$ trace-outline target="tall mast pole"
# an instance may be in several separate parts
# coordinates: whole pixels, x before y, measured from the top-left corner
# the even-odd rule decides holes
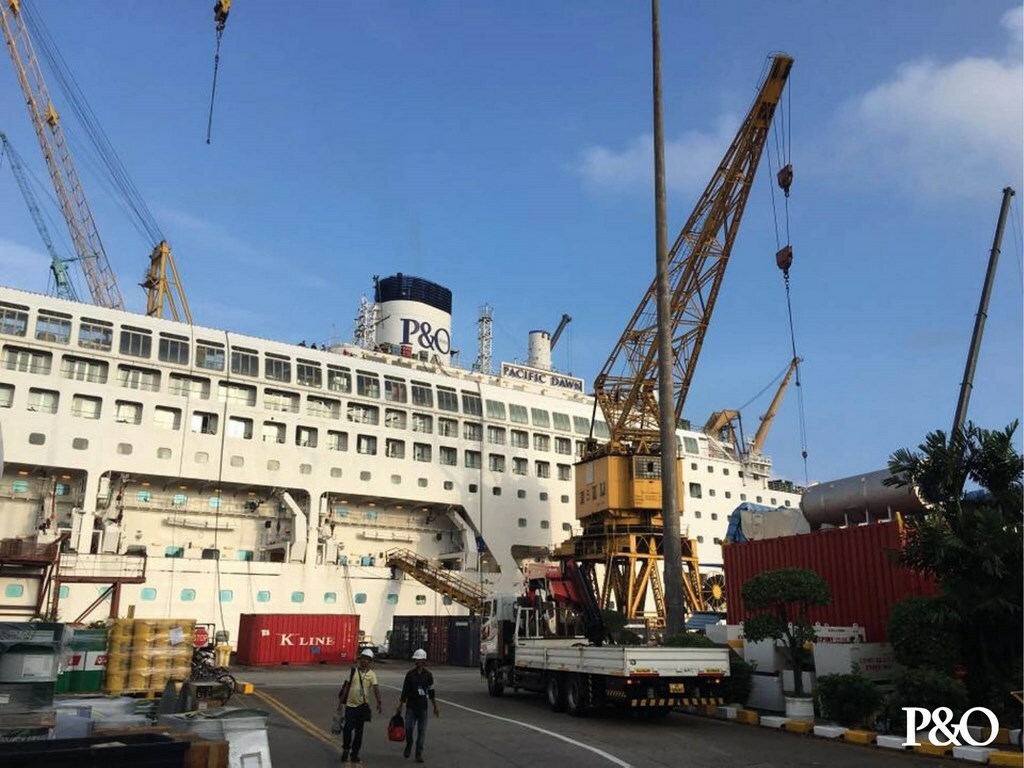
[[[963,427],[966,418],[980,346],[988,311],[988,306],[1001,247],[1004,229],[1011,199],[1015,193],[1012,188],[1007,187],[1003,189],[1003,197],[996,230],[987,269],[982,293],[974,327],[966,365],[957,405],[951,436],[959,429]]]
[[[658,351],[658,380],[664,562],[666,635],[671,637],[684,631],[685,621],[680,523],[676,492],[676,431],[673,384],[672,329],[669,271],[662,107],[659,0],[652,0],[652,21],[655,181]]]

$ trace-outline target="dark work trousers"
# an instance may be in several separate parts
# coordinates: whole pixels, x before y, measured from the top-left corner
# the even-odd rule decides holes
[[[352,707],[346,707],[343,728],[343,743],[342,748],[345,753],[351,752],[353,758],[359,755],[363,738],[363,732],[365,723],[360,715],[360,708]]]
[[[423,751],[428,718],[428,709],[425,707],[419,711],[407,706],[405,715],[406,735],[406,743],[407,747],[411,746],[413,742],[413,730],[415,726],[417,732],[416,739],[415,751],[417,755],[421,755]]]

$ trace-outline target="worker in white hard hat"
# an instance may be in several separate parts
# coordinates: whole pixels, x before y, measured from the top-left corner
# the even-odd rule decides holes
[[[351,763],[360,763],[360,751],[362,744],[364,726],[372,717],[368,693],[372,691],[376,699],[376,712],[382,714],[382,699],[379,684],[375,673],[370,667],[374,657],[373,650],[365,649],[360,652],[357,661],[357,666],[351,668],[349,676],[339,693],[338,706],[339,712],[344,706],[343,740],[341,762],[346,763],[351,759]]]
[[[422,649],[417,649],[412,656],[415,666],[406,674],[397,712],[401,714],[402,704],[406,705],[405,721],[406,725],[406,743],[403,755],[408,758],[412,752],[413,742],[413,730],[416,729],[415,758],[417,762],[423,763],[423,753],[428,714],[428,699],[436,718],[440,715],[435,695],[432,673],[426,669],[427,653]]]

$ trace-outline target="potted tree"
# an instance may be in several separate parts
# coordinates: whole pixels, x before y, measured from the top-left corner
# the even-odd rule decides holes
[[[744,634],[747,642],[757,642],[765,640],[784,641],[784,652],[793,668],[794,680],[794,696],[786,696],[786,716],[795,719],[813,721],[813,698],[804,695],[802,675],[806,658],[805,645],[815,640],[815,631],[807,616],[808,611],[812,606],[827,605],[831,597],[828,583],[815,571],[805,569],[789,568],[761,573],[746,582],[742,588],[742,598],[747,609],[756,612],[744,621]]]

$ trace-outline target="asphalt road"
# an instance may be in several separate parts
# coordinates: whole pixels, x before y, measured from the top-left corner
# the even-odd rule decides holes
[[[840,743],[674,712],[660,721],[647,721],[612,713],[581,719],[551,712],[540,695],[506,693],[501,699],[491,698],[476,669],[438,668],[433,670],[442,717],[429,719],[424,759],[428,765],[472,768],[556,766],[560,768],[692,766],[696,768],[725,768],[732,765],[753,768],[799,767],[858,768],[862,766],[936,767],[935,759]],[[271,710],[270,740],[274,768],[324,768],[340,764],[340,737],[330,736],[329,729],[337,694],[347,667],[236,669],[237,678],[255,683],[257,695],[236,698],[232,704]],[[362,757],[366,768],[411,766],[413,761],[402,758],[402,745],[387,741],[386,724],[398,703],[398,693],[408,662],[380,662],[375,667],[382,686],[385,713],[366,726]]]

